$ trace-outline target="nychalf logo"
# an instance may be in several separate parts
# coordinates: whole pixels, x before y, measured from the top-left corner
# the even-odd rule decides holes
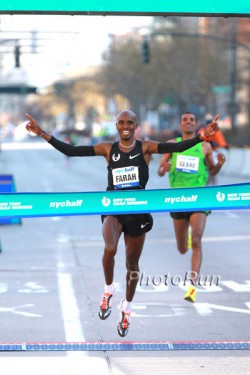
[[[67,207],[81,207],[83,203],[83,200],[81,199],[76,200],[72,201],[68,200],[62,201],[60,201],[50,202],[49,206],[52,208],[56,208],[57,209]]]

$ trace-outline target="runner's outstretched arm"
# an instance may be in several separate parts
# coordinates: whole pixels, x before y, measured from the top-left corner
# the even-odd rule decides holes
[[[93,146],[74,146],[67,143],[59,140],[42,130],[35,120],[28,114],[26,112],[26,116],[29,120],[29,122],[26,126],[26,128],[29,132],[31,131],[44,139],[53,146],[53,147],[67,156],[71,157],[76,156],[96,156],[95,151]]]
[[[177,143],[168,142],[164,143],[159,143],[157,147],[157,150],[159,154],[178,152],[182,152],[196,145],[196,144],[206,140],[206,138],[210,136],[215,134],[219,129],[219,127],[217,121],[220,115],[219,114],[214,117],[214,118],[210,124],[208,124],[205,130],[196,136],[190,139],[185,140]]]

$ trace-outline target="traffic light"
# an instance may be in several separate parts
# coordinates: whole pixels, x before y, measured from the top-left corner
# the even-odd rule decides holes
[[[20,68],[21,64],[20,66],[20,56],[21,52],[20,50],[20,46],[15,46],[15,66],[16,68]]]
[[[146,40],[143,40],[142,47],[142,57],[143,63],[147,64],[148,63],[150,62],[150,48],[148,40],[144,39]]]

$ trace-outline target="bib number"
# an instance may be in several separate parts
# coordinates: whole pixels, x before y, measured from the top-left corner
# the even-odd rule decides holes
[[[198,172],[199,164],[199,158],[185,155],[177,155],[176,168],[179,171],[186,173],[196,173]]]
[[[139,171],[138,167],[133,166],[129,166],[131,167],[117,168],[112,170],[113,182],[114,188],[117,189],[129,188],[133,187],[140,186],[139,179]]]

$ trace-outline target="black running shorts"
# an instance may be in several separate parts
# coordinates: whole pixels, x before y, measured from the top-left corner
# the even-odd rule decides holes
[[[153,218],[151,214],[147,213],[143,214],[134,214],[114,215],[110,215],[114,217],[115,217],[122,226],[122,230],[124,234],[128,234],[132,237],[138,237],[147,232],[151,230],[153,226]],[[102,221],[102,223],[107,215],[103,215],[101,217]]]

